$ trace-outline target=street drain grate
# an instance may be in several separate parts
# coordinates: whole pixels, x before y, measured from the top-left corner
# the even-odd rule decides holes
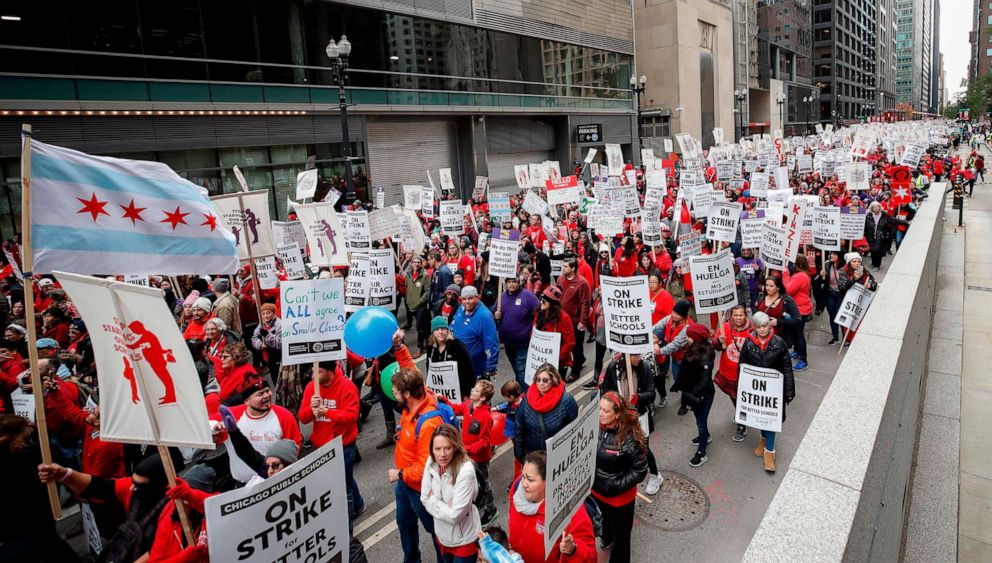
[[[661,471],[664,481],[661,491],[651,498],[652,503],[648,503],[638,498],[636,504],[636,514],[641,523],[663,531],[681,532],[696,528],[709,517],[710,501],[700,485],[685,475],[669,471]]]

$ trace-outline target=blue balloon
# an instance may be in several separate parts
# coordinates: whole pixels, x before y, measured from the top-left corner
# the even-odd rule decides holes
[[[344,339],[347,346],[352,352],[365,358],[375,358],[389,351],[392,346],[392,337],[398,328],[398,323],[394,315],[388,310],[382,307],[365,307],[356,312],[346,321],[344,331]]]

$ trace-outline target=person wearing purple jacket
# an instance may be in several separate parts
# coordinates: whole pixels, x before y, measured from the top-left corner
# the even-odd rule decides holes
[[[498,326],[498,335],[521,389],[526,393],[525,373],[528,351],[535,315],[540,306],[540,301],[534,293],[521,287],[518,277],[510,277],[505,280],[504,286],[505,290],[493,307],[494,317]]]

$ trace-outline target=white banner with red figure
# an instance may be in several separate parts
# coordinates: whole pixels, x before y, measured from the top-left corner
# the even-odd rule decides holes
[[[56,272],[58,279],[78,309],[87,326],[94,350],[99,378],[101,437],[103,441],[163,445],[213,449],[203,392],[188,348],[164,301],[161,290],[79,275]]]
[[[252,192],[227,194],[211,197],[220,214],[221,224],[235,236],[239,259],[244,260],[248,259],[248,247],[250,243],[252,256],[256,257],[276,255],[271,228],[271,221],[269,215],[268,190],[257,190]]]

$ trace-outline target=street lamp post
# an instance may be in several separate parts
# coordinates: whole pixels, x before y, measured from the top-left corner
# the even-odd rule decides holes
[[[807,104],[806,130],[808,136],[811,132],[811,122],[810,118],[812,111],[812,104],[815,98],[811,95],[803,97],[803,102]]]
[[[331,60],[331,69],[334,79],[338,86],[339,92],[339,104],[342,138],[345,161],[345,176],[346,188],[343,203],[350,204],[357,199],[354,186],[351,159],[352,155],[351,151],[347,112],[348,107],[345,89],[345,83],[348,77],[348,58],[352,50],[352,46],[346,35],[342,35],[340,41],[336,43],[332,36],[325,50],[327,55]]]
[[[739,141],[743,136],[743,104],[747,97],[747,92],[743,90],[735,90],[734,93],[735,104],[737,108],[738,118],[738,134],[735,140]]]
[[[779,92],[776,96],[775,100],[778,106],[780,115],[780,124],[783,137],[786,136],[786,126],[784,106],[786,99],[784,92]]]
[[[645,91],[647,79],[645,75],[641,75],[639,79],[632,75],[629,80],[630,90],[635,100],[637,116],[637,129],[638,147],[640,148],[642,143],[641,136],[641,95]]]

